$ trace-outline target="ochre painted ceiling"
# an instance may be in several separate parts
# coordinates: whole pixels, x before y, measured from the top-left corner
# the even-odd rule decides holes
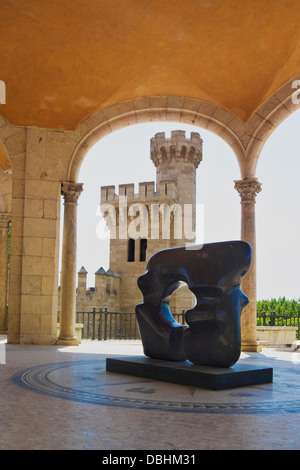
[[[8,173],[11,169],[11,166],[7,155],[3,148],[2,148],[0,144],[0,166],[4,171],[8,171]]]
[[[0,5],[0,79],[6,83],[6,104],[0,104],[0,112],[11,124],[73,130],[85,117],[103,108],[121,101],[146,96],[184,96],[212,102],[232,112],[244,121],[271,95],[281,86],[300,73],[300,0],[41,0],[1,0]]]

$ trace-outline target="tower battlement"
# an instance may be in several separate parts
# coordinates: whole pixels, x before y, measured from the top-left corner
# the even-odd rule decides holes
[[[158,133],[151,139],[150,144],[151,159],[157,168],[162,163],[182,160],[185,162],[192,162],[196,169],[202,160],[202,146],[203,142],[199,133],[191,132],[190,138],[186,137],[185,131],[178,130],[174,131],[171,131],[171,138],[166,138],[164,132]]]
[[[134,184],[123,184],[118,186],[118,193],[115,186],[101,186],[101,203],[116,203],[119,201],[119,197],[126,197],[129,203],[133,203],[136,201],[142,202],[153,201],[153,202],[157,201],[158,203],[163,200],[177,200],[177,183],[173,180],[165,180],[158,183],[155,189],[155,182],[143,182],[139,183],[139,189],[137,193],[134,192]]]

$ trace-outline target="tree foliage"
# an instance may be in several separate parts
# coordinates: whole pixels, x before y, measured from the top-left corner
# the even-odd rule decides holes
[[[288,300],[284,296],[277,299],[273,298],[266,300],[261,300],[257,301],[257,314],[259,315],[264,313],[269,314],[274,311],[278,315],[283,315],[292,316],[300,314],[300,299],[296,299]]]

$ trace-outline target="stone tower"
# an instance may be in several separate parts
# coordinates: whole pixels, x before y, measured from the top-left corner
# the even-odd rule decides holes
[[[190,139],[186,138],[185,131],[178,130],[171,132],[171,138],[165,138],[165,132],[157,133],[151,140],[150,146],[151,158],[156,168],[156,185],[167,192],[168,186],[168,182],[174,181],[177,189],[177,200],[182,208],[182,214],[186,216],[186,236],[184,236],[184,227],[182,227],[182,243],[178,242],[171,246],[176,246],[185,245],[187,241],[191,243],[195,241],[188,236],[189,226],[195,232],[196,191],[196,170],[202,159],[202,140],[199,133],[192,132]],[[189,212],[189,208],[193,209],[191,214],[192,220],[188,220]],[[188,206],[185,209],[184,205]]]
[[[145,272],[147,260],[156,252],[163,249],[194,243],[196,200],[196,170],[202,159],[202,140],[198,133],[192,132],[190,138],[186,138],[184,131],[171,131],[171,138],[166,138],[164,133],[158,133],[151,140],[150,148],[151,158],[156,168],[156,182],[140,182],[138,194],[134,194],[134,184],[124,184],[119,186],[117,194],[114,186],[101,187],[101,209],[106,222],[110,229],[110,270],[120,272],[120,289],[119,293],[120,311],[134,312],[135,306],[142,301],[142,296],[137,286],[137,278]],[[180,313],[182,309],[192,308],[194,296],[187,288],[182,288],[172,295],[171,307],[175,313]]]

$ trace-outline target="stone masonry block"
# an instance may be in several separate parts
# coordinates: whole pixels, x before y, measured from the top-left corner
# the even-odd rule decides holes
[[[58,242],[56,239],[52,238],[43,238],[42,241],[42,252],[43,256],[45,256],[55,258],[55,257],[57,254]]]
[[[23,198],[24,196],[25,181],[20,177],[19,180],[16,176],[14,172],[14,177],[12,187],[12,195],[13,199],[16,198]],[[13,203],[14,205],[14,202]]]
[[[11,243],[11,255],[22,255],[23,251],[23,237],[21,236],[16,235],[12,238]]]
[[[22,281],[22,294],[31,295],[40,295],[42,292],[42,281],[41,276],[34,276],[30,275],[32,276],[23,276]]]
[[[44,315],[42,316],[41,317],[41,330],[45,335],[50,334],[48,335],[53,335],[56,339],[57,333],[57,316],[55,315]]]
[[[36,237],[23,237],[23,254],[26,255],[38,256],[42,256],[42,238]]]
[[[46,198],[43,202],[44,206],[44,217],[47,219],[55,219],[59,218],[59,213],[60,209],[59,204],[60,201],[52,200],[46,200]]]
[[[15,198],[13,199],[12,210],[12,216],[15,217],[23,217],[24,209],[24,199],[22,198]]]
[[[53,300],[52,296],[48,295],[31,295],[22,295],[21,305],[22,311],[22,316],[24,315],[26,318],[26,315],[39,317],[43,315],[49,315],[53,313]]]
[[[22,237],[23,235],[23,219],[20,217],[13,217],[11,225],[12,227],[12,244],[14,240],[14,237]]]
[[[22,270],[22,256],[20,255],[16,255],[12,253],[11,252],[10,263],[10,268],[9,270],[10,274],[21,274]]]
[[[12,295],[19,295],[20,291],[21,293],[21,288],[22,276],[19,274],[11,274],[10,272],[9,281],[10,285],[9,286],[9,294]]]
[[[25,200],[24,209],[24,216],[26,217],[43,218],[44,214],[43,200],[41,199],[27,199]]]
[[[38,237],[55,238],[57,235],[57,227],[56,220],[50,219],[43,219],[29,218],[29,217],[24,219],[24,233],[23,231],[24,236],[33,237]]]
[[[55,258],[43,256],[44,257],[36,256],[23,256],[23,275],[31,275],[50,276],[54,276],[56,273],[57,262]]]
[[[45,295],[53,295],[57,293],[57,277],[55,276],[43,276],[41,281],[42,287],[42,294]]]
[[[56,200],[60,199],[61,183],[56,181],[50,181],[42,180],[44,181],[31,180],[27,180],[25,188],[25,198],[42,199],[54,199]]]
[[[40,332],[40,319],[39,315],[31,314],[26,314],[24,313],[21,318],[21,338],[23,335],[36,333],[36,334]],[[25,342],[24,340],[21,342]]]

